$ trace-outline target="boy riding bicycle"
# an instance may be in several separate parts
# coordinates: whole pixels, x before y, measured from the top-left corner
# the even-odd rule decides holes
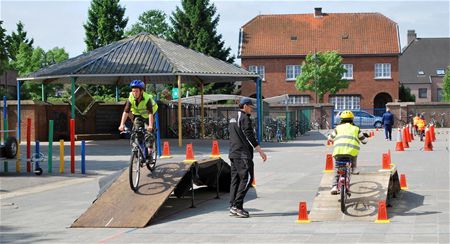
[[[330,135],[328,139],[334,141],[334,147],[333,156],[336,161],[334,162],[346,159],[350,159],[352,163],[352,174],[359,174],[359,171],[357,169],[357,156],[359,152],[360,147],[359,146],[360,142],[366,145],[368,135],[361,132],[360,128],[354,125],[353,122],[354,116],[352,112],[347,110],[340,113],[341,122],[333,131]],[[331,188],[330,193],[334,195],[338,193],[337,188],[337,183],[339,176],[335,170],[335,174],[335,176]],[[335,162],[335,164],[335,168],[337,171],[337,166]]]
[[[138,80],[134,80],[130,83],[131,91],[128,99],[126,102],[124,110],[119,127],[119,131],[123,131],[125,127],[125,123],[128,117],[133,121],[133,127],[136,129],[141,127],[145,127],[149,133],[146,134],[145,140],[149,148],[149,154],[152,150],[151,146],[153,143],[154,138],[153,133],[153,114],[158,110],[158,105],[153,101],[153,96],[149,94],[144,91],[145,85],[142,81]],[[150,160],[149,158],[146,160]]]

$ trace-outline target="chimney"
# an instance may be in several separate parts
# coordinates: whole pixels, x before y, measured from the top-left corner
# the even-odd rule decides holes
[[[323,17],[322,8],[320,7],[316,7],[318,8],[314,8],[314,16],[315,18],[319,18]]]
[[[407,33],[407,45],[408,45],[417,38],[417,36],[415,32],[415,30],[408,30]]]

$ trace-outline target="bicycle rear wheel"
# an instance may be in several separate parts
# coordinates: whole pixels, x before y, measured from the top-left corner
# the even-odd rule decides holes
[[[152,153],[149,153],[151,154],[147,156],[151,159],[149,163],[146,163],[147,168],[152,172],[154,169],[155,168],[158,154],[157,146],[156,141],[155,139],[152,144]]]
[[[345,184],[342,184],[340,191],[341,207],[342,214],[343,213],[345,213],[345,207],[346,193],[347,195],[346,191]]]
[[[140,163],[139,156],[137,151],[133,151],[130,159],[129,170],[129,181],[131,189],[135,192],[137,191],[139,183],[140,175]]]

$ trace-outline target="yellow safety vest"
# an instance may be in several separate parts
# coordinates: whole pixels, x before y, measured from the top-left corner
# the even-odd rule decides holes
[[[424,119],[419,119],[417,123],[418,129],[419,130],[424,130],[426,125],[426,123]]]
[[[414,117],[413,121],[413,125],[417,125],[419,120],[420,120],[420,117],[416,116],[417,117]]]
[[[338,155],[345,155],[358,156],[360,148],[359,143],[360,143],[358,137],[359,128],[349,123],[338,125],[335,129],[337,134],[334,140],[334,147],[333,156]]]
[[[131,105],[131,111],[133,115],[140,116],[147,119],[149,117],[147,109],[147,103],[151,98],[152,102],[152,107],[153,113],[156,113],[158,107],[157,103],[153,100],[153,96],[145,92],[143,92],[143,99],[138,103],[140,104],[136,105],[136,101],[131,92],[128,99],[130,101]]]

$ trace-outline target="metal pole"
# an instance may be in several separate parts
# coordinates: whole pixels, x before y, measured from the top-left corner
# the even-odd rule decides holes
[[[181,102],[181,76],[178,76],[178,112],[178,144],[180,148],[182,145],[182,119]]]
[[[77,78],[76,77],[72,77],[71,82],[71,97],[72,95],[71,99],[72,103],[71,110],[71,118],[74,119],[75,119],[75,83]]]
[[[160,156],[162,155],[161,152],[161,142],[160,133],[159,120],[159,116],[157,111],[155,114],[154,120],[155,118],[155,123],[157,134],[157,153],[159,154],[156,154]]]
[[[41,85],[41,101],[45,102],[46,98],[45,100],[45,86],[43,82]]]
[[[117,84],[116,83],[115,90],[115,101],[118,102],[119,100],[119,89]]]
[[[17,139],[19,142],[20,144],[21,138],[21,120],[20,103],[20,82],[21,81],[17,80]]]
[[[256,82],[256,86],[257,104],[257,138],[259,144],[261,140],[261,110],[262,112],[261,105],[261,78],[257,78]]]
[[[4,128],[3,137],[3,142],[5,145],[8,137],[8,134],[7,129],[8,131],[7,111],[7,107],[6,96],[3,96],[3,130]]]
[[[205,133],[204,118],[204,85],[202,81],[201,83],[201,138],[203,138],[205,137]]]

